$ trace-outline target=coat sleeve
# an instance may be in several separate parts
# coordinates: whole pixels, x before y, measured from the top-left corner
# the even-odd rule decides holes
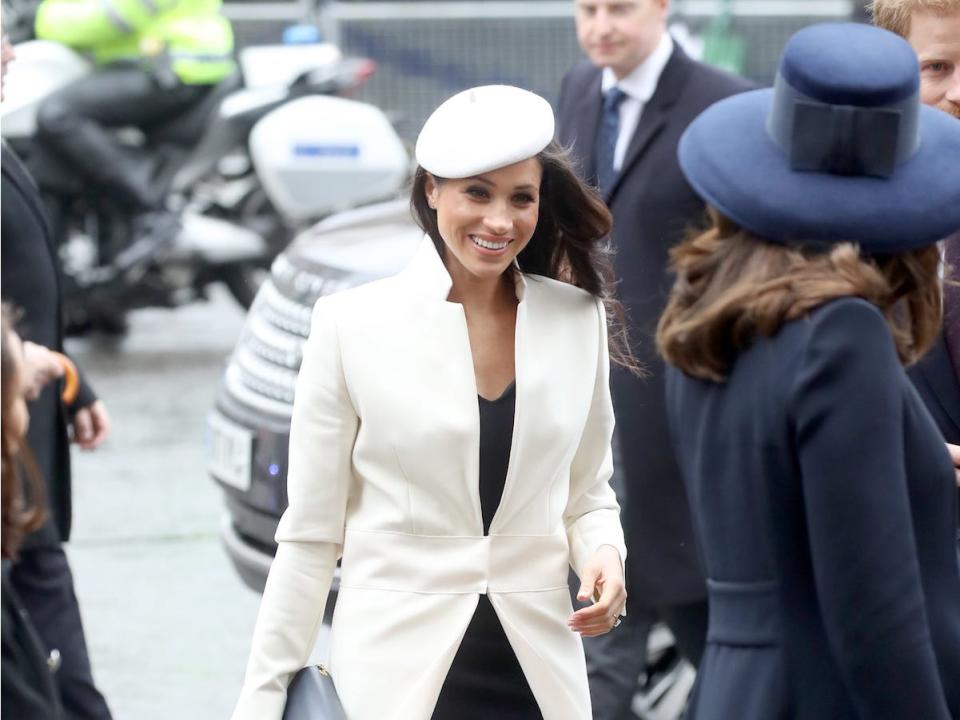
[[[251,654],[241,695],[233,716],[234,720],[281,720],[286,698],[286,690],[293,673],[305,665],[316,642],[337,560],[341,553],[347,500],[352,480],[351,455],[359,422],[346,388],[331,297],[321,299],[315,306],[310,335],[304,346],[304,355],[297,384],[291,425],[288,476],[288,507],[281,519],[276,535],[278,550],[270,570],[254,632]]]
[[[614,417],[609,387],[609,358],[605,308],[599,299],[595,302],[598,319],[598,357],[591,404],[580,442],[571,464],[570,491],[564,517],[571,557],[571,565],[578,574],[600,546],[611,545],[618,551],[622,562],[626,559],[626,551],[616,495],[608,483],[613,471],[611,443],[614,424]]]
[[[79,49],[88,49],[140,31],[150,23],[159,11],[157,0],[44,0],[36,10],[35,31],[37,39],[51,40]]]
[[[93,388],[87,379],[86,373],[81,370],[75,363],[79,376],[79,386],[77,394],[73,404],[68,409],[69,414],[75,414],[77,410],[88,407],[96,402],[98,398]]]
[[[904,447],[902,371],[886,321],[876,308],[861,300],[841,300],[826,307],[811,319],[811,335],[791,395],[796,449],[799,456],[811,558],[818,597],[833,655],[863,719],[923,718],[932,720],[949,719],[927,621],[911,515]]]

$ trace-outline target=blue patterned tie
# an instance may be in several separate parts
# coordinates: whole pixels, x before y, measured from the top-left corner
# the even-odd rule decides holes
[[[604,97],[600,130],[598,134],[596,150],[597,170],[597,177],[600,190],[604,193],[608,192],[616,179],[617,174],[614,169],[614,157],[620,123],[619,106],[627,95],[615,85],[607,91]]]

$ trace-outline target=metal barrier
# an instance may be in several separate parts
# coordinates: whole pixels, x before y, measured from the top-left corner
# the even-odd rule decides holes
[[[378,63],[378,71],[360,93],[360,98],[374,103],[390,113],[401,136],[412,141],[429,112],[452,93],[474,85],[497,83],[516,84],[555,100],[563,73],[582,56],[576,41],[573,18],[574,0],[487,0],[411,1],[393,2],[334,2],[324,5],[320,23],[330,40],[339,43],[345,54],[370,57]],[[742,74],[763,85],[771,81],[782,46],[792,33],[811,22],[848,19],[854,7],[854,0],[676,0],[669,20],[675,35],[697,55],[702,49],[704,35],[715,18],[728,12],[724,30],[742,50]],[[310,17],[310,8],[302,3],[236,3],[225,6],[236,27],[240,43],[278,41],[283,25]]]

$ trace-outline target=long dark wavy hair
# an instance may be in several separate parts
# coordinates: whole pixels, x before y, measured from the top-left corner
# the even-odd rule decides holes
[[[738,354],[759,337],[774,336],[782,326],[833,299],[850,296],[861,297],[878,307],[886,318],[902,364],[914,363],[929,349],[941,324],[941,286],[938,280],[939,251],[936,245],[892,255],[868,256],[861,253],[855,242],[838,243],[830,246],[787,246],[766,242],[710,208],[711,228],[694,234],[671,251],[672,267],[677,276],[666,308],[660,319],[657,335],[658,349],[665,360],[692,376],[717,382],[724,382]]]
[[[5,559],[14,558],[25,535],[40,527],[45,517],[42,479],[24,438],[14,426],[14,406],[21,389],[12,348],[14,314],[7,305],[3,305],[0,311],[0,373],[2,377],[2,414],[0,418],[2,441],[2,477],[0,483],[2,498],[2,520],[0,524],[0,554]]]
[[[607,313],[609,349],[612,362],[638,375],[644,374],[644,370],[632,352],[627,335],[623,308],[614,295],[614,275],[612,265],[612,246],[608,241],[613,219],[606,206],[593,189],[580,180],[573,168],[567,151],[554,141],[536,156],[542,168],[538,222],[531,240],[517,256],[517,262],[522,272],[539,275],[572,284],[603,300]],[[426,184],[431,175],[423,167],[418,167],[414,179],[411,196],[411,211],[416,222],[432,240],[439,254],[443,255],[446,247],[439,231],[436,211],[427,203]],[[432,176],[437,184],[443,183],[445,178]]]

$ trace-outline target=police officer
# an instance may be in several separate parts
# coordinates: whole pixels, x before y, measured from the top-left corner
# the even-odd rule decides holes
[[[43,0],[37,10],[35,25],[37,38],[59,42],[91,56],[97,65],[96,71],[50,96],[38,109],[38,127],[41,138],[90,182],[132,211],[136,236],[151,235],[155,247],[171,237],[176,225],[162,209],[164,195],[154,185],[146,168],[121,151],[107,128],[121,126],[148,127],[172,118],[198,101],[209,88],[233,72],[233,34],[229,21],[220,14],[220,0]]]

